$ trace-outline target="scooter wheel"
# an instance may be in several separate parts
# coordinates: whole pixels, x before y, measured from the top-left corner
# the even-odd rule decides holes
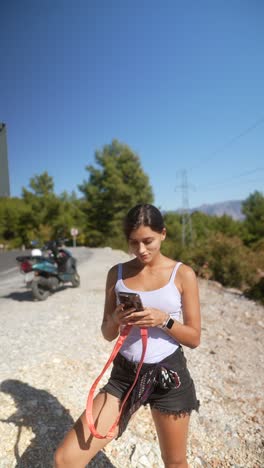
[[[46,300],[49,296],[50,295],[50,291],[46,289],[44,289],[39,280],[33,280],[31,285],[32,289],[32,293],[34,298],[38,300],[42,301]]]
[[[72,281],[72,286],[75,287],[79,287],[80,285],[80,277],[78,273],[76,272],[73,277],[71,283]]]

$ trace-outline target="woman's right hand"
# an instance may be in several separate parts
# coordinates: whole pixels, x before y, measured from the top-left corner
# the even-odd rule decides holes
[[[125,310],[123,304],[119,304],[115,309],[112,316],[113,320],[116,325],[125,325],[128,323],[130,314],[135,310],[134,308]]]

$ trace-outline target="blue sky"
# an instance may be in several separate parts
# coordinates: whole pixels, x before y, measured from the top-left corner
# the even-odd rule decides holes
[[[163,209],[176,209],[182,206],[183,173],[187,176],[188,188],[184,193],[191,207],[228,200],[244,199],[255,190],[263,191],[264,154],[264,2],[260,0],[189,0],[185,1],[171,0],[22,0],[0,0],[0,38],[1,50],[0,73],[0,121],[7,123],[11,196],[20,196],[22,187],[27,186],[31,177],[46,170],[54,179],[56,193],[75,190],[88,176],[85,166],[94,163],[94,153],[115,138],[127,144],[139,155],[143,169],[149,176],[154,192],[156,205]]]

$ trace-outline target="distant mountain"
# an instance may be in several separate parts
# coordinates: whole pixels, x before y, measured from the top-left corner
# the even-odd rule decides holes
[[[231,216],[233,219],[238,220],[243,220],[244,216],[241,210],[242,206],[242,201],[235,200],[233,201],[229,201],[221,202],[213,204],[204,204],[198,207],[194,208],[190,210],[191,212],[198,211],[202,212],[208,215],[217,216],[221,216],[225,214]]]

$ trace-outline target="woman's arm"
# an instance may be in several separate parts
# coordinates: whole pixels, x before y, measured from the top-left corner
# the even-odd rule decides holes
[[[115,286],[117,275],[117,266],[113,266],[109,271],[107,277],[105,291],[105,295],[104,314],[101,327],[102,334],[107,341],[112,341],[117,337],[119,333],[120,325],[116,319],[114,314],[116,309],[116,303]]]

